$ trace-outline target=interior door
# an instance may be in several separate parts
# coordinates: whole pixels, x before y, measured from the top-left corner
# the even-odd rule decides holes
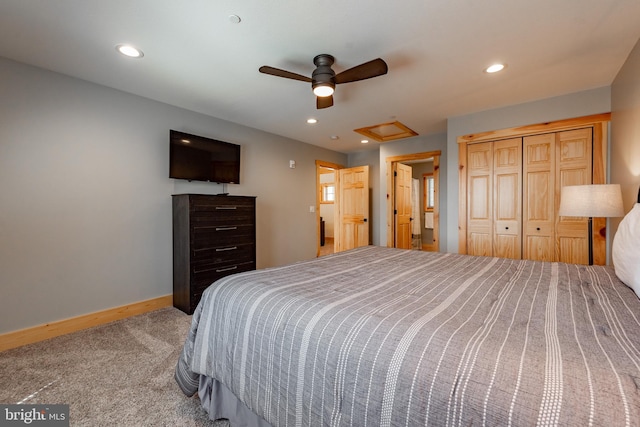
[[[555,189],[555,133],[524,137],[523,181],[523,258],[532,260],[547,261],[557,261],[554,249],[556,205],[554,187]]]
[[[336,216],[334,233],[334,243],[336,252],[369,245],[369,166],[364,166],[336,170],[336,200],[334,204],[336,208]]]
[[[396,163],[394,172],[395,188],[395,206],[394,210],[395,218],[396,241],[395,248],[412,249],[411,228],[411,222],[412,206],[411,202],[412,184],[412,170],[411,166],[405,165],[400,163]]]
[[[522,165],[522,138],[516,138],[493,142],[493,152],[494,224],[493,256],[506,258],[521,259],[522,250],[521,229],[522,181],[521,177]]]
[[[493,142],[470,144],[467,149],[467,162],[468,166],[467,179],[467,244],[466,253],[470,255],[485,256],[493,256],[493,227],[494,223],[493,216]]]
[[[556,177],[555,187],[556,205],[555,218],[559,207],[559,197],[562,187],[570,185],[586,185],[592,183],[592,132],[591,128],[560,132],[556,134]],[[565,217],[557,217],[556,230],[556,260],[560,262],[583,264],[588,264],[588,248],[589,244],[587,218]]]

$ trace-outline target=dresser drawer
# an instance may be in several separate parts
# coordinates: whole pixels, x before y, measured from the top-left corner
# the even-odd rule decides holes
[[[191,215],[191,221],[192,227],[221,226],[227,226],[249,224],[254,223],[255,213],[252,207],[238,207],[235,209],[222,209],[218,212],[196,212]]]
[[[237,207],[244,207],[253,208],[255,205],[255,197],[223,196],[197,195],[190,195],[189,200],[189,207],[192,212],[206,211],[215,210],[219,207],[228,207],[232,208]]]
[[[235,261],[242,262],[249,260],[253,260],[255,255],[255,245],[253,242],[241,243],[238,242],[224,246],[193,250],[191,262],[192,266],[192,272],[215,268],[220,264],[225,263],[231,263]]]
[[[249,243],[255,241],[255,228],[252,223],[247,225],[210,226],[203,226],[193,227],[191,234],[192,247],[195,249],[200,249],[227,246],[234,243]]]
[[[191,286],[192,292],[201,292],[208,286],[219,279],[236,273],[255,270],[255,261],[248,261],[243,262],[224,264],[211,269],[206,269],[192,274],[191,279]]]

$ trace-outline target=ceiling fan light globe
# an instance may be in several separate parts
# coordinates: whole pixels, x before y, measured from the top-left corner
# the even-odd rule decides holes
[[[313,88],[313,90],[314,94],[319,97],[325,97],[333,95],[334,91],[334,87],[327,85],[319,85]]]

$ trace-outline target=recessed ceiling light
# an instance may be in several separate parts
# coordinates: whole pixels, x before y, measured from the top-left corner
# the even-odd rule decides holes
[[[144,56],[143,52],[133,46],[126,44],[121,44],[116,46],[116,50],[120,53],[128,57],[135,58],[140,58]]]
[[[241,22],[241,18],[237,15],[233,14],[228,16],[229,20],[232,23],[237,24]]]
[[[497,63],[490,66],[484,70],[487,73],[493,73],[498,72],[504,69],[506,66],[505,64]]]
[[[317,123],[317,119],[313,118],[308,118],[306,122],[309,124],[315,124]]]
[[[339,138],[339,136],[337,135],[334,135],[330,136],[330,139],[334,140],[338,140]]]
[[[370,140],[364,139],[360,141],[362,144],[367,144],[369,141]]]

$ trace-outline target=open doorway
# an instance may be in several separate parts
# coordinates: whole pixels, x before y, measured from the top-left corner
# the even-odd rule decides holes
[[[386,158],[387,176],[387,246],[432,251],[439,251],[439,205],[438,201],[439,185],[440,151],[435,151],[390,157]],[[413,203],[406,201],[409,199],[407,187],[412,185],[407,181],[413,181]],[[416,197],[416,184],[418,193]]]
[[[369,199],[370,186],[369,181],[369,165],[346,168],[340,165],[320,161],[316,161],[317,180],[316,203],[317,232],[318,237],[317,256],[343,251],[370,244]]]
[[[316,160],[316,213],[317,235],[317,255],[318,257],[334,253],[335,220],[336,214],[335,210],[336,188],[336,171],[344,168],[344,166],[319,160]]]

